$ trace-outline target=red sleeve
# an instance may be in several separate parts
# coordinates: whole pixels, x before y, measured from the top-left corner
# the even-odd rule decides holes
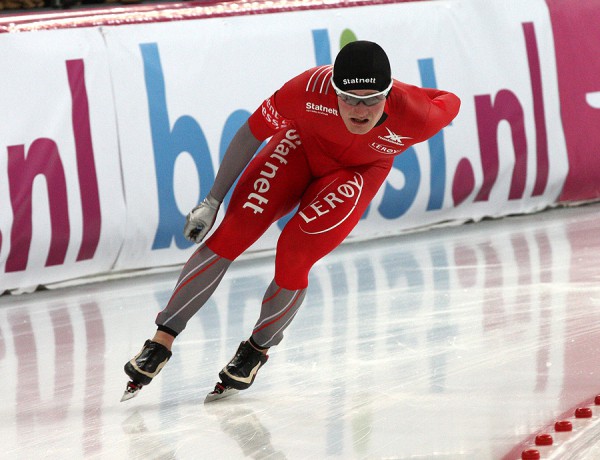
[[[288,120],[281,115],[277,110],[275,104],[275,99],[277,92],[270,97],[271,98],[266,99],[256,111],[249,117],[248,122],[253,135],[259,140],[263,140],[273,135],[273,134],[286,126]]]
[[[428,117],[424,132],[423,137],[427,139],[434,135],[440,130],[451,122],[457,115],[459,111],[461,103],[460,99],[454,94],[449,92],[436,89],[424,88],[424,92],[429,98],[431,103]]]
[[[261,105],[250,117],[248,121],[251,131],[259,140],[263,140],[271,136],[288,125],[290,121],[295,119],[303,114],[302,108],[306,90],[307,82],[310,78],[314,69],[306,71],[290,80],[285,84],[269,98],[264,101]]]

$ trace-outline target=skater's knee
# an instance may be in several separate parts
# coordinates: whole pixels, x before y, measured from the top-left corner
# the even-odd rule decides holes
[[[308,271],[299,273],[300,272],[288,271],[281,273],[276,272],[275,277],[275,282],[280,286],[285,289],[293,291],[302,290],[308,288]]]
[[[239,248],[237,244],[233,244],[229,236],[223,236],[221,232],[216,232],[206,241],[206,245],[214,254],[230,261],[231,262],[238,258],[241,254],[246,249],[243,245]]]
[[[307,288],[309,273],[312,267],[315,262],[308,256],[304,254],[297,254],[297,257],[284,252],[279,254],[279,250],[276,256],[275,271],[275,281],[278,286],[288,290],[295,291]]]

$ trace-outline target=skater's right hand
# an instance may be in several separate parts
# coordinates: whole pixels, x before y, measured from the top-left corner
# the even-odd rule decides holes
[[[187,239],[196,243],[200,243],[214,224],[221,203],[209,194],[208,194],[206,198],[197,206],[190,211],[186,218],[186,222],[183,231],[184,235]]]

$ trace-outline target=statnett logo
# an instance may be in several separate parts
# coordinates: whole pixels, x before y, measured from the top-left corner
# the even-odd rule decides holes
[[[344,78],[343,80],[343,84],[345,85],[358,84],[375,84],[377,83],[376,78],[372,77],[373,78]]]
[[[315,113],[323,115],[331,115],[338,116],[338,112],[337,109],[325,106],[321,104],[315,104],[311,102],[307,102],[306,105],[306,111],[308,112]]]
[[[263,212],[264,206],[268,204],[269,200],[265,195],[271,187],[271,181],[275,179],[278,171],[280,167],[285,167],[288,163],[286,157],[301,145],[300,135],[293,129],[289,129],[277,145],[269,156],[270,160],[265,163],[263,168],[256,179],[253,186],[254,192],[249,194],[242,208],[248,208],[252,210],[254,214],[259,214]]]

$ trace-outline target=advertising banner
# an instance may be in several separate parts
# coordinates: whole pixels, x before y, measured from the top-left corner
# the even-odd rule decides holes
[[[600,96],[594,53],[597,34],[592,24],[600,9],[599,2],[564,2],[537,0],[518,2],[467,0],[441,0],[433,2],[405,2],[330,8],[325,5],[295,10],[274,7],[261,14],[202,15],[203,8],[178,5],[185,20],[169,21],[157,9],[151,22],[134,24],[99,18],[70,25],[67,17],[48,25],[56,30],[0,34],[1,95],[0,110],[0,290],[22,290],[88,276],[184,263],[196,247],[181,234],[186,214],[208,193],[230,139],[253,111],[288,80],[312,66],[332,64],[339,49],[352,39],[377,41],[388,52],[394,77],[406,83],[452,91],[463,100],[458,118],[437,135],[397,156],[391,172],[348,241],[362,240],[435,226],[531,212],[566,203],[595,200],[600,196],[600,161],[597,154]],[[267,231],[251,252],[273,249],[286,217]],[[226,197],[219,219],[227,208]],[[574,24],[588,24],[575,31]]]
[[[125,214],[111,85],[105,45],[97,31],[81,29],[14,35],[0,35],[0,83],[3,89],[0,93],[0,290],[11,288],[30,288],[35,286],[110,270],[115,261],[122,241]]]

